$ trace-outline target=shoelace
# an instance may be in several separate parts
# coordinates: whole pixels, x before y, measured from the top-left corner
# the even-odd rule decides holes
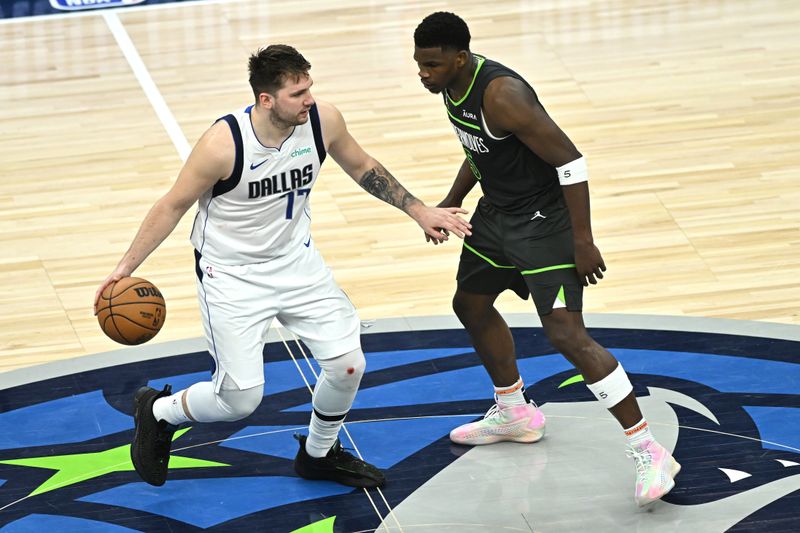
[[[349,448],[346,448],[340,444],[342,443],[338,441],[337,442],[332,449],[334,457],[343,458],[351,462],[357,461],[357,458],[352,453],[348,452]]]
[[[652,455],[647,447],[639,451],[632,447],[630,447],[626,452],[626,456],[634,459],[638,477],[640,480],[644,480],[646,472],[652,461]]]
[[[494,418],[501,415],[500,408],[498,404],[499,403],[495,403],[484,415],[484,419]],[[534,405],[534,408],[538,409],[538,405],[533,401],[531,399],[530,404]],[[498,401],[496,394],[495,396],[496,402]]]
[[[493,418],[500,416],[500,409],[498,405],[494,404],[486,413],[484,416],[484,419],[488,419]]]

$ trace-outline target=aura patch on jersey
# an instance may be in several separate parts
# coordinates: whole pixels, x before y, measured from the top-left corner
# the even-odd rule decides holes
[[[264,369],[267,379],[263,403],[252,416],[239,422],[195,425],[174,442],[170,476],[164,488],[144,485],[128,467],[123,452],[132,434],[130,395],[147,375],[152,387],[167,382],[179,387],[208,377],[206,353],[191,353],[95,370],[3,390],[0,418],[0,529],[7,531],[76,530],[87,531],[254,530],[294,531],[317,523],[327,531],[374,530],[383,522],[365,493],[332,483],[300,481],[290,467],[297,447],[291,433],[305,430],[312,407],[306,383],[280,343],[265,348]],[[592,335],[615,354],[631,375],[639,400],[648,411],[676,420],[670,431],[659,425],[654,430],[673,439],[676,458],[685,466],[677,486],[661,507],[689,530],[720,512],[729,531],[794,532],[800,484],[800,397],[794,385],[800,381],[800,366],[795,359],[800,342],[753,337],[672,331],[595,329]],[[452,508],[468,514],[455,498],[480,498],[480,491],[431,491],[431,478],[465,484],[458,470],[485,453],[496,469],[500,468],[490,446],[465,453],[448,442],[450,428],[481,415],[488,406],[491,384],[463,329],[362,334],[367,370],[341,440],[386,471],[389,484],[383,493],[402,525],[427,508],[438,509],[440,521]],[[528,391],[551,417],[555,433],[594,430],[591,420],[608,419],[571,365],[552,350],[539,328],[514,328],[520,368]],[[536,490],[527,494],[541,511],[532,520],[546,531],[547,504],[555,514],[562,507],[557,490],[540,471]],[[593,431],[593,454],[598,462],[617,460],[619,433],[612,431]],[[542,463],[558,479],[572,462],[565,457]],[[319,368],[313,360],[303,375],[312,385]],[[581,509],[584,514],[599,512],[590,498]]]

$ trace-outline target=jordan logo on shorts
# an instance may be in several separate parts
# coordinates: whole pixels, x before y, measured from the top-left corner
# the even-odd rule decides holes
[[[538,209],[530,220],[534,220],[538,218],[542,218],[543,219],[547,218],[545,215],[541,214],[541,213]]]

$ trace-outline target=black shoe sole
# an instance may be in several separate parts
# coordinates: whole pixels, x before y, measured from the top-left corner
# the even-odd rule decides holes
[[[367,478],[349,476],[338,471],[330,472],[311,472],[305,469],[295,461],[294,468],[295,472],[301,477],[308,480],[331,481],[347,486],[358,488],[382,488],[385,484],[385,479],[379,481]]]
[[[366,489],[373,488],[382,488],[385,484],[385,478],[379,470],[371,465],[381,477],[379,479],[362,476],[352,476],[343,471],[330,469],[309,468],[307,464],[315,460],[305,452],[305,436],[297,436],[298,440],[300,444],[300,448],[294,462],[294,470],[301,477],[309,480],[332,481],[347,486]]]

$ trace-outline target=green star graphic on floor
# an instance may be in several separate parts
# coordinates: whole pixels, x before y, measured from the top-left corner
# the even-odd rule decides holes
[[[295,530],[291,533],[333,533],[333,527],[336,516],[333,516],[317,522]]]
[[[135,470],[130,458],[130,444],[99,452],[22,459],[4,460],[0,463],[21,466],[51,469],[58,471],[28,495],[30,497],[114,472]],[[170,456],[169,469],[231,466],[226,464],[174,455]],[[190,427],[177,431],[173,437],[173,442],[191,428]]]

